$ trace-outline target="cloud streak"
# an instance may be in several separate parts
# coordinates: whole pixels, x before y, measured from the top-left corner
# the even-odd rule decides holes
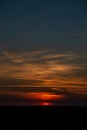
[[[80,61],[85,57],[86,60],[87,55],[76,54],[71,52],[55,53],[54,51],[50,50],[37,50],[18,52],[20,51],[12,51],[2,50],[2,51],[0,54],[0,86],[41,86],[62,86],[60,87],[65,86],[86,86],[87,84],[86,80],[87,78],[85,75],[87,75],[87,64],[85,60],[85,66],[83,63],[79,63],[79,58],[80,60]],[[80,83],[79,81],[80,78]]]
[[[76,33],[71,34],[74,36],[87,36],[87,32],[78,32]]]

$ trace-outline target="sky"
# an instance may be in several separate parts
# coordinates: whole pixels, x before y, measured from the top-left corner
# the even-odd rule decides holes
[[[83,89],[85,94],[87,87],[87,4],[86,0],[48,0],[12,0],[14,1],[8,0],[0,0],[0,88],[5,87],[51,87],[64,88],[68,90],[72,88],[79,88]],[[78,93],[78,89],[76,92]]]

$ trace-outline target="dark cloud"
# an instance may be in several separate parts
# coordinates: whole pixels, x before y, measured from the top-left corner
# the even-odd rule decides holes
[[[6,78],[0,78],[0,86],[12,86],[10,87],[17,85],[39,85],[44,81],[38,80],[30,80],[22,79],[10,78],[6,77],[8,78],[4,77]]]
[[[73,76],[80,78],[84,78],[84,81],[87,80],[87,68],[84,69],[84,65],[83,64],[83,69],[79,69],[75,70],[75,73],[74,71]]]
[[[87,87],[87,84],[81,83],[66,83],[66,85],[70,86],[81,87],[82,86],[83,87]]]

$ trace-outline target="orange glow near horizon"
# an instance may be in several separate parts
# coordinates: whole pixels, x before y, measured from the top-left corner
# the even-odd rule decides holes
[[[44,101],[48,101],[49,100],[50,101],[58,99],[62,99],[65,98],[65,95],[58,95],[48,92],[32,92],[30,93],[28,94],[30,95],[26,95],[30,98],[32,98],[38,100]]]
[[[52,106],[52,103],[48,102],[43,102],[39,105],[44,106]]]
[[[30,98],[35,99],[38,103],[35,105],[40,106],[53,106],[53,105],[52,101],[59,100],[61,100],[65,98],[65,95],[57,95],[51,92],[31,92],[30,94],[29,92],[28,98]]]

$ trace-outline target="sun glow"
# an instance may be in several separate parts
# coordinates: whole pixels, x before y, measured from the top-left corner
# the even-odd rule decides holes
[[[41,106],[51,106],[53,104],[49,102],[43,102],[42,101]]]
[[[58,95],[48,92],[32,92],[30,93],[29,93],[28,97],[31,98],[44,101],[49,101],[59,99],[65,98],[65,95]]]

